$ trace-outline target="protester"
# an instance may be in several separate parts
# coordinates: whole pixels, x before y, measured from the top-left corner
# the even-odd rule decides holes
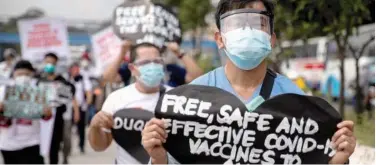
[[[40,154],[40,145],[41,141],[40,134],[40,119],[30,120],[32,119],[8,119],[8,125],[0,127],[0,148],[2,155],[5,164],[44,164],[44,158]],[[21,60],[15,64],[12,79],[16,81],[16,85],[20,85],[35,86],[36,82],[31,81],[34,75],[34,69],[31,63],[28,61]],[[46,107],[42,116],[42,120],[49,120],[52,115],[51,108]],[[2,103],[1,104],[2,100],[0,98],[0,112],[6,111]]]
[[[81,58],[79,63],[80,69],[80,74],[84,76],[86,76],[90,78],[94,77],[98,77],[98,75],[95,75],[94,69],[92,61],[90,57],[89,50],[86,50],[83,54]]]
[[[180,46],[176,43],[168,43],[167,45],[168,49],[172,51],[183,63],[186,69],[183,68],[175,64],[166,64],[166,71],[169,77],[167,83],[170,86],[174,87],[182,85],[190,82],[196,78],[202,75],[203,71],[202,70],[191,56],[186,55],[184,52],[180,51]],[[124,52],[118,56],[114,62],[110,65],[103,75],[104,80],[108,82],[113,82],[116,78],[118,72],[125,85],[129,84],[131,77],[131,72],[127,63],[123,63],[125,54],[128,52]]]
[[[267,69],[266,57],[270,54],[276,40],[276,36],[273,32],[273,4],[267,0],[245,0],[241,1],[229,0],[221,0],[218,5],[215,17],[219,32],[216,32],[215,37],[220,52],[229,58],[224,67],[220,67],[193,81],[192,84],[212,86],[220,88],[235,95],[239,98],[246,104],[250,103],[255,98],[267,99],[274,96],[287,93],[304,94],[293,82],[287,78],[277,74],[272,71]],[[145,149],[150,155],[152,164],[177,164],[178,162],[170,155],[166,151],[163,146],[166,139],[166,133],[163,121],[155,118],[147,123],[142,133],[142,143]],[[347,162],[350,156],[355,150],[356,140],[353,134],[353,121],[344,121],[338,125],[338,130],[334,135],[332,139],[333,146],[337,151],[328,164],[343,164]],[[265,79],[267,83],[263,83]],[[245,8],[250,10],[243,10]],[[232,13],[225,13],[230,11]]]
[[[54,109],[56,109],[54,124],[53,129],[53,133],[51,142],[50,153],[49,158],[50,156],[50,164],[57,164],[59,159],[60,142],[61,144],[63,137],[64,124],[63,115],[66,112],[69,105],[64,104]],[[40,82],[42,82],[59,83],[70,87],[72,95],[74,96],[75,94],[75,89],[74,85],[70,83],[66,80],[60,75],[55,74],[55,69],[58,62],[58,56],[53,53],[49,53],[45,55],[44,59],[44,63],[43,72],[40,78]],[[78,105],[76,99],[73,98],[72,101],[73,111],[74,109],[73,118],[75,123],[79,122],[80,117],[80,113]]]
[[[166,85],[161,85],[163,79],[165,74],[163,69],[164,67],[160,52],[158,48],[151,44],[143,43],[134,47],[131,56],[131,62],[128,66],[132,74],[136,78],[136,82],[114,92],[109,95],[104,104],[101,111],[96,114],[92,120],[89,131],[89,141],[92,147],[96,151],[104,151],[112,143],[112,135],[110,131],[113,125],[113,114],[119,110],[126,108],[138,108],[149,111],[154,112],[155,107],[159,98],[164,92],[166,90],[170,89],[170,87]],[[118,144],[115,164],[138,164],[139,162],[132,157],[123,149]],[[121,48],[121,55],[123,55],[130,50],[131,44],[126,41]]]
[[[80,112],[80,121],[79,121],[77,126],[79,135],[79,146],[81,153],[85,152],[84,148],[85,140],[86,112],[88,109],[89,105],[91,105],[93,96],[92,93],[92,85],[87,75],[82,75],[80,72],[80,67],[78,63],[73,63],[69,70],[69,76],[68,81],[73,84],[74,84],[76,90],[75,95],[75,99],[76,99],[79,106]]]
[[[17,54],[15,50],[11,48],[5,49],[3,56],[5,60],[4,61],[0,63],[0,77],[7,78],[9,78],[13,68],[16,61],[16,54]]]

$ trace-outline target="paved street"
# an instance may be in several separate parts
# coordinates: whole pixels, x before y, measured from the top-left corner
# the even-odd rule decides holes
[[[368,147],[366,146],[362,146],[358,145],[354,153],[350,158],[350,164],[361,164],[374,165],[375,163],[375,148]]]
[[[114,143],[104,152],[97,152],[93,151],[87,141],[86,146],[86,152],[85,154],[81,154],[78,147],[78,136],[71,136],[73,137],[72,142],[72,155],[71,155],[69,163],[72,164],[113,164],[114,160],[116,147],[115,147]],[[3,160],[1,154],[0,155],[0,164],[3,164]],[[62,160],[62,152],[60,152],[60,163]],[[45,157],[45,163],[49,162],[48,161]]]
[[[114,144],[114,142],[106,151],[102,152],[95,152],[90,146],[87,141],[86,146],[86,152],[83,156],[80,152],[78,148],[79,147],[75,147],[73,150],[73,152],[69,163],[74,164],[113,164],[114,162],[116,148]],[[78,143],[78,139],[77,137],[75,142],[74,140],[72,147],[77,145]]]

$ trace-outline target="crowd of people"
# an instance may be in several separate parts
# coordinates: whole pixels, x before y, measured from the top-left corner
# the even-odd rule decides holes
[[[95,77],[91,74],[90,57],[88,53],[84,53],[81,59],[71,63],[67,70],[58,72],[59,60],[58,53],[49,53],[45,54],[42,67],[21,58],[14,49],[9,48],[4,51],[4,61],[0,63],[1,79],[13,79],[17,84],[24,85],[32,85],[36,86],[40,83],[56,82],[64,84],[70,87],[72,96],[74,96],[70,102],[62,104],[56,107],[46,107],[45,113],[42,118],[37,120],[25,119],[14,119],[1,116],[0,139],[0,148],[5,164],[27,164],[32,163],[39,164],[43,164],[44,160],[40,153],[41,138],[40,135],[40,124],[38,120],[50,120],[52,115],[55,115],[49,153],[49,164],[55,164],[62,163],[69,164],[69,156],[72,149],[72,136],[74,136],[72,128],[76,127],[79,144],[77,145],[81,153],[85,154],[86,128],[93,118],[93,123],[97,123],[101,113],[95,117],[93,116],[101,109],[106,93],[106,86],[116,84],[120,84],[115,89],[128,86],[122,89],[133,89],[134,94],[143,97],[151,99],[149,100],[140,100],[140,104],[148,105],[151,112],[158,98],[154,96],[150,97],[135,89],[135,85],[129,85],[134,81],[140,79],[148,86],[139,88],[144,92],[149,92],[149,87],[159,84],[162,79],[171,86],[176,87],[188,83],[202,74],[202,71],[192,57],[180,52],[180,46],[176,43],[170,43],[167,47],[184,65],[189,67],[184,67],[174,63],[170,63],[162,66],[165,60],[157,47],[152,44],[142,44],[134,47],[128,41],[123,44],[119,57],[104,71],[101,77]],[[143,61],[139,64],[132,61],[124,61],[124,55],[129,51],[137,52],[150,61]],[[4,113],[5,109],[3,103],[5,97],[2,97],[0,103],[0,112]],[[59,154],[60,150],[63,154],[63,158],[59,163]],[[122,98],[118,98],[113,102],[124,103],[125,100],[118,100]],[[4,95],[5,89],[3,85],[0,94]],[[103,107],[114,106],[108,103],[104,103]],[[144,70],[138,70],[137,68],[145,65]],[[155,67],[159,67],[159,72],[155,72]],[[134,80],[131,75],[138,75]],[[106,143],[106,138],[99,140]],[[146,65],[150,63],[156,65]],[[88,137],[91,138],[91,132]],[[32,136],[33,140],[29,141]],[[18,159],[22,157],[26,159]]]
[[[36,120],[14,119],[1,116],[0,141],[0,148],[5,164],[43,164],[44,160],[40,153],[40,134],[39,120],[51,120],[51,116],[54,115],[54,121],[49,156],[49,164],[59,164],[59,153],[62,149],[64,157],[61,163],[67,164],[72,146],[72,128],[76,126],[79,141],[77,145],[82,153],[85,153],[85,140],[88,139],[91,146],[95,151],[105,151],[113,141],[111,130],[113,126],[113,114],[118,110],[126,108],[138,108],[153,112],[159,99],[163,93],[175,87],[189,83],[193,84],[217,87],[235,95],[246,104],[258,97],[265,99],[286,93],[305,94],[291,80],[268,69],[266,59],[275,43],[276,37],[273,31],[273,6],[267,1],[242,1],[230,3],[226,0],[220,0],[215,17],[219,31],[214,35],[221,55],[227,57],[226,64],[204,75],[202,70],[193,58],[182,51],[177,43],[168,43],[166,47],[185,67],[172,63],[167,63],[160,49],[151,43],[133,44],[129,41],[124,41],[118,56],[106,69],[100,78],[90,76],[89,62],[87,56],[71,64],[68,70],[62,73],[57,73],[56,69],[59,63],[58,52],[45,54],[43,67],[33,65],[28,61],[20,59],[14,50],[9,49],[4,52],[5,61],[0,64],[0,72],[3,77],[7,77],[21,84],[29,84],[33,78],[37,80],[35,85],[44,82],[57,82],[70,86],[72,98],[69,102],[58,106],[54,108],[46,107],[41,118]],[[150,156],[152,164],[179,164],[165,149],[162,144],[166,142],[167,135],[164,121],[154,118],[146,124],[142,134],[142,144]],[[356,142],[353,132],[353,121],[344,121],[338,125],[338,131],[332,136],[333,145],[337,152],[329,163],[336,164],[343,164],[347,162],[350,156],[354,151]],[[135,164],[139,163],[129,153],[118,146],[114,164]],[[105,86],[114,83],[123,85],[106,97]],[[125,62],[124,57],[130,52],[130,60]],[[88,137],[86,137],[85,127],[89,124]],[[7,111],[0,103],[0,112]],[[263,85],[266,80],[271,81],[271,85]],[[229,11],[233,11],[231,15],[225,13]],[[238,11],[240,9],[251,9]]]

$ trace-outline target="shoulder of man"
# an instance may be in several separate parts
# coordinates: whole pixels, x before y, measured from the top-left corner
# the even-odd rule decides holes
[[[275,80],[275,84],[276,86],[272,89],[279,88],[278,90],[280,90],[281,94],[286,93],[291,93],[296,94],[305,95],[305,94],[302,89],[300,89],[293,81],[288,78],[282,75],[278,74]]]
[[[135,95],[131,92],[138,91],[135,89],[135,85],[134,83],[120,89],[116,90],[108,95],[103,104],[102,109],[103,111],[113,115],[118,109],[119,111],[119,106],[123,105],[129,102],[129,101],[127,98],[133,97]]]
[[[106,100],[109,99],[117,99],[124,98],[124,96],[128,96],[128,95],[132,96],[132,92],[137,90],[133,90],[135,89],[135,84],[133,84],[135,83],[131,84],[122,88],[116,90],[110,93]]]
[[[164,85],[164,86],[167,92],[168,91],[173,89],[175,88],[168,85]]]
[[[214,86],[215,83],[214,82],[216,78],[217,74],[216,76],[217,72],[219,72],[222,68],[223,70],[223,67],[219,67],[215,69],[197,78],[190,83],[190,84],[195,85],[201,85],[210,86]]]

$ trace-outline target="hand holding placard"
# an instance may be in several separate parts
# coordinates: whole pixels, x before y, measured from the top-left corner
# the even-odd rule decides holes
[[[167,164],[167,153],[163,146],[163,142],[164,144],[168,135],[165,129],[166,129],[167,126],[166,126],[164,121],[154,118],[147,122],[145,127],[143,131],[142,132],[142,144],[145,149],[148,153],[151,158],[152,163],[155,164]],[[159,160],[164,160],[160,163]]]
[[[248,112],[244,104],[237,98],[231,94],[217,88],[204,86],[189,85],[174,89],[166,93],[163,98],[158,102],[156,110],[156,117],[166,119],[168,126],[167,131],[169,135],[167,141],[164,145],[166,149],[174,158],[181,163],[201,163],[205,164],[240,163],[256,164],[263,163],[290,164],[319,163],[328,163],[331,157],[335,152],[331,149],[330,140],[336,129],[336,125],[341,119],[334,109],[327,103],[319,98],[295,95],[291,94],[278,96],[263,103],[252,113]],[[291,102],[294,102],[295,106],[291,106]],[[178,149],[175,147],[179,145]]]

